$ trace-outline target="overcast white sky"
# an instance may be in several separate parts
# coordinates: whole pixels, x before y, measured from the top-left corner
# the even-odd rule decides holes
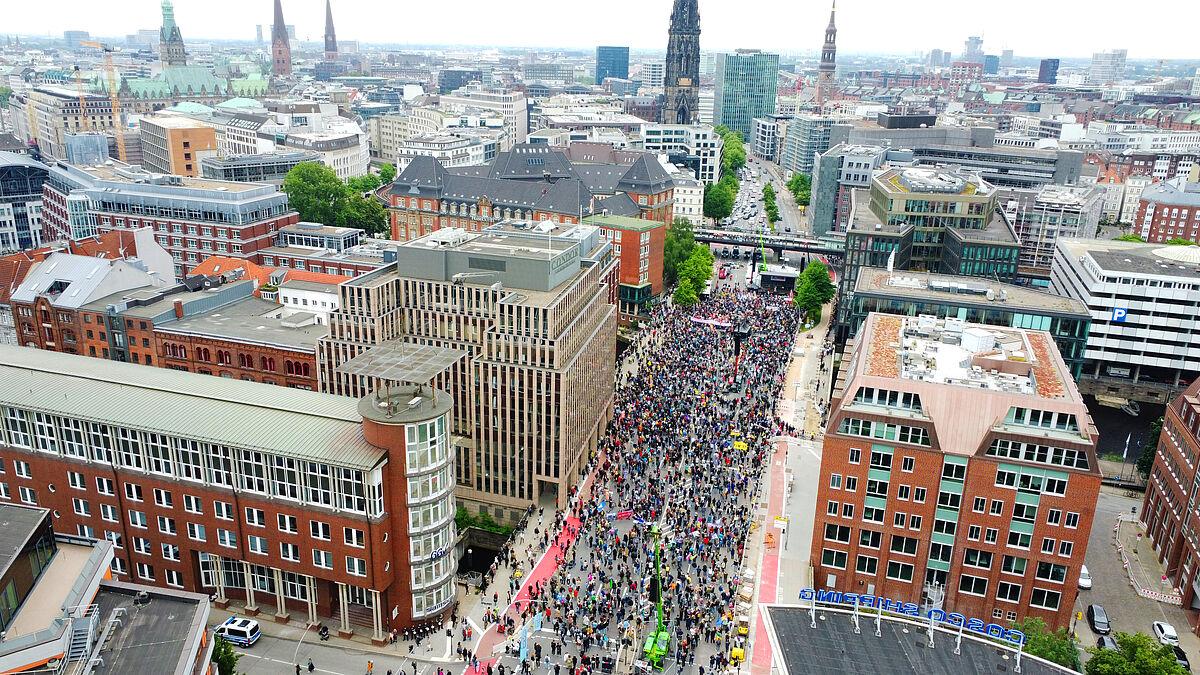
[[[1200,54],[1194,35],[1200,20],[1200,2],[1189,0],[1144,5],[1137,11],[1125,0],[1069,2],[1062,0],[1015,0],[965,3],[940,1],[840,0],[838,49],[850,52],[909,53],[938,48],[959,53],[967,35],[982,35],[987,54],[1013,48],[1017,56],[1072,57],[1114,47],[1128,49],[1130,58],[1196,59]],[[332,0],[335,24],[339,39],[408,44],[466,44],[543,47],[591,47],[598,44],[664,49],[672,0]],[[699,0],[702,50],[752,47],[777,51],[819,49],[828,15],[828,0],[768,0],[752,3],[724,0]],[[160,25],[160,0],[0,0],[0,32],[61,35],[65,29],[86,29],[94,36],[119,36]],[[186,40],[254,38],[256,24],[262,23],[268,40],[274,0],[174,0],[176,16]],[[282,0],[286,22],[295,25],[300,40],[319,40],[323,34],[325,0]]]

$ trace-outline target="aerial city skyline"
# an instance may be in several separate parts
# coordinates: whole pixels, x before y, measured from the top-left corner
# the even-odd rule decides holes
[[[1025,673],[1187,672],[1200,651],[1200,545],[1195,497],[1200,432],[1200,58],[1177,32],[1197,10],[1183,6],[1172,21],[1084,12],[1065,23],[1056,6],[995,8],[985,21],[940,7],[911,12],[864,0],[762,10],[689,0],[640,7],[611,26],[623,7],[368,6],[348,0],[156,1],[126,3],[97,21],[65,1],[53,32],[27,33],[28,7],[8,8],[0,53],[0,382],[0,631],[0,672],[371,673],[426,675],[798,675],[812,670],[919,675],[1013,669]],[[541,21],[587,31],[539,31]]]

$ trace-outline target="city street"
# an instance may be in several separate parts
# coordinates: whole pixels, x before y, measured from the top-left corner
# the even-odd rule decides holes
[[[1142,632],[1150,635],[1152,621],[1168,621],[1178,630],[1181,647],[1189,654],[1200,654],[1200,639],[1188,629],[1189,625],[1183,608],[1140,597],[1133,591],[1114,545],[1113,530],[1118,514],[1130,515],[1133,508],[1141,510],[1142,498],[1140,494],[1135,498],[1125,496],[1124,491],[1103,487],[1096,508],[1096,514],[1090,534],[1085,561],[1093,580],[1093,589],[1079,591],[1075,606],[1076,611],[1085,613],[1075,628],[1081,647],[1095,647],[1099,636],[1092,631],[1086,620],[1086,610],[1089,604],[1099,604],[1106,609],[1114,632]],[[1149,542],[1144,541],[1138,547],[1138,556],[1153,557]],[[1087,654],[1081,653],[1081,658],[1087,659]]]

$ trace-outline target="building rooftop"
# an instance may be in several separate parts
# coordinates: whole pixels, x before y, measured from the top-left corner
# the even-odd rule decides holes
[[[584,217],[583,222],[588,225],[628,231],[647,231],[666,226],[662,222],[631,217],[608,214],[597,214]]]
[[[273,302],[254,297],[249,297],[221,307],[212,312],[183,319],[155,328],[156,332],[197,335],[230,339],[238,342],[278,346],[297,351],[315,352],[317,341],[328,333],[328,326],[315,323],[315,315],[305,312],[296,312]]]
[[[97,180],[126,184],[132,186],[147,185],[188,188],[199,190],[234,193],[247,192],[270,186],[261,183],[239,182],[151,173],[136,165],[126,165],[111,161],[103,165],[82,166],[76,168]],[[59,166],[65,166],[60,161]]]
[[[361,230],[354,228],[330,226],[319,223],[304,221],[293,224],[285,225],[279,228],[279,232],[295,232],[303,234],[318,234],[328,236],[341,236],[347,234],[361,233]]]
[[[0,344],[0,381],[7,383],[0,391],[0,404],[74,418],[132,428],[232,447],[265,451],[301,459],[370,469],[383,453],[364,439],[356,399],[271,385]]]
[[[63,606],[71,596],[76,581],[82,577],[95,551],[95,546],[58,540],[56,552],[9,625],[6,637],[14,637],[35,633],[44,629],[63,614]]]
[[[510,237],[508,233],[517,233],[522,235],[553,234],[561,228],[551,223],[537,223],[518,221],[505,221],[489,227],[487,232],[472,233],[460,228],[443,228],[423,237],[397,244],[399,248],[456,250],[463,252],[532,260],[544,260],[561,253],[575,246],[576,242],[564,239],[560,236],[548,236],[544,238],[533,236]]]
[[[212,128],[212,126],[195,119],[181,115],[157,115],[142,117],[142,122],[148,122],[166,128],[180,129],[199,128]]]
[[[1104,272],[1174,277],[1200,281],[1200,263],[1190,262],[1186,259],[1195,253],[1193,249],[1200,250],[1191,246],[1165,246],[1159,243],[1146,243],[1091,239],[1060,238],[1056,244],[1062,253],[1072,259],[1089,258]]]
[[[889,193],[925,193],[939,195],[987,195],[995,190],[976,176],[947,169],[923,167],[905,167],[888,170],[876,176],[875,181]]]
[[[204,662],[205,648],[200,645],[206,634],[209,614],[208,596],[200,594],[104,580],[95,599],[98,615],[110,634],[95,654],[104,661],[103,672],[109,675],[142,675],[146,673],[169,675],[191,675],[198,661]],[[120,623],[108,623],[117,610],[122,610]],[[139,592],[148,593],[144,601],[137,600]]]
[[[931,316],[907,317],[871,313],[859,333],[846,377],[844,393],[829,424],[836,430],[844,417],[860,407],[870,412],[886,411],[888,415],[931,421],[931,446],[948,454],[974,456],[991,430],[1003,423],[1011,408],[1020,407],[1073,414],[1079,421],[1079,428],[1072,431],[1049,430],[1045,433],[1063,433],[1076,442],[1088,443],[1097,435],[1074,381],[1048,332],[967,323],[958,319],[938,319]],[[919,396],[920,404],[916,409],[882,408],[853,400],[860,386],[911,392]]]
[[[1179,206],[1193,208],[1200,207],[1200,182],[1188,182],[1187,177],[1183,176],[1157,182],[1144,188],[1141,196],[1141,200],[1165,206]]]
[[[1061,314],[1082,317],[1090,317],[1086,306],[1080,301],[1024,286],[989,281],[985,279],[907,271],[890,274],[883,268],[861,267],[854,290],[854,295],[874,296],[943,303],[961,306],[973,306],[999,311],[1022,311],[1041,314]]]
[[[768,605],[765,612],[774,650],[780,657],[783,675],[859,675],[869,673],[889,673],[893,675],[957,675],[961,673],[1010,672],[1015,661],[1016,647],[1003,647],[966,631],[957,654],[955,647],[956,632],[940,626],[936,632],[935,648],[928,648],[927,619],[899,620],[886,613],[880,623],[881,637],[874,637],[874,610],[860,609],[862,630],[856,633],[847,609],[831,609],[818,605],[814,628],[806,602],[799,606]],[[1021,672],[1027,675],[1066,675],[1074,671],[1031,657],[1026,652],[1021,659]]]
[[[43,509],[26,507],[17,505],[0,503],[0,578],[6,573],[8,568],[12,563],[16,554],[22,550],[28,540],[35,535],[46,514]]]

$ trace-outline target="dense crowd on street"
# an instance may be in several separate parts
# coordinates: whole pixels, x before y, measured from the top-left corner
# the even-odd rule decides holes
[[[622,641],[641,655],[640,639],[657,626],[656,608],[648,597],[656,550],[660,550],[663,618],[673,635],[668,666],[678,672],[713,673],[730,665],[730,647],[743,646],[736,625],[739,583],[746,583],[744,553],[753,525],[756,500],[773,451],[772,437],[792,430],[779,422],[775,411],[796,333],[797,312],[782,298],[759,294],[723,292],[690,307],[661,305],[626,355],[638,365],[619,376],[612,421],[591,466],[592,482],[582,498],[556,513],[532,510],[517,538],[503,550],[496,564],[514,571],[506,588],[489,586],[484,595],[501,611],[490,611],[486,617],[510,638],[505,648],[520,672],[589,673],[600,670],[600,659],[615,652],[613,641]],[[516,632],[539,615],[538,624],[554,634],[544,655],[540,643],[520,654]],[[522,572],[530,571],[547,549],[554,557],[554,572],[529,581],[529,594],[520,593]],[[735,354],[734,327],[750,328]],[[487,675],[506,675],[503,664],[485,664]],[[478,663],[465,647],[461,653],[477,669]]]

